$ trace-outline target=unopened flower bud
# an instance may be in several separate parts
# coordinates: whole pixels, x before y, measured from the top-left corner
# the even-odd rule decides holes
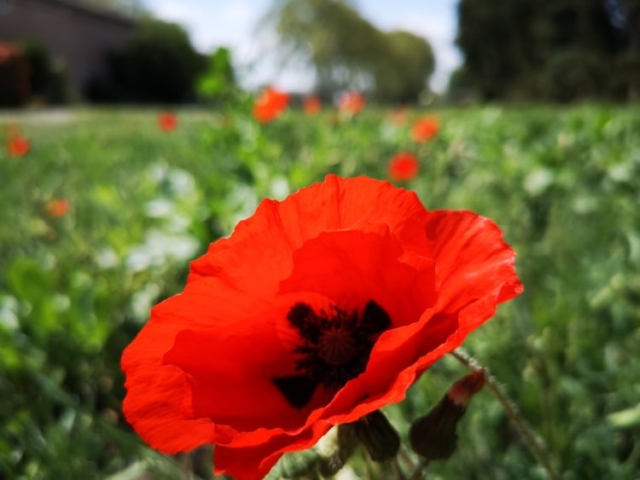
[[[398,434],[382,412],[378,410],[371,413],[352,424],[357,437],[367,450],[372,460],[378,462],[382,462],[391,459],[397,455],[400,445],[400,439]]]
[[[439,460],[449,458],[455,451],[457,444],[456,426],[464,414],[471,398],[476,393],[483,387],[485,378],[485,370],[479,370],[466,376],[454,383],[447,393],[435,407],[425,416],[418,419],[412,424],[409,434],[409,439],[413,450],[428,460]]]
[[[453,384],[447,393],[447,397],[449,397],[453,403],[466,407],[474,394],[478,393],[483,388],[485,381],[485,369],[481,369],[467,375]]]

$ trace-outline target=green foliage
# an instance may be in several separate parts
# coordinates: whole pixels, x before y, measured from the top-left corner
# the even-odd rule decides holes
[[[66,104],[70,102],[72,97],[68,71],[66,66],[61,62],[54,62],[50,53],[44,43],[36,39],[28,39],[22,43],[29,62],[29,81],[31,92],[31,100],[38,103],[57,104]]]
[[[49,91],[52,75],[52,63],[51,56],[44,44],[37,40],[27,40],[23,45],[30,64],[30,84],[33,94],[44,96]]]
[[[118,364],[121,352],[148,318],[150,305],[182,289],[189,260],[206,250],[208,243],[230,232],[238,220],[251,214],[262,197],[280,198],[331,173],[385,178],[388,158],[401,149],[414,151],[421,161],[421,175],[404,186],[414,189],[428,208],[471,209],[497,221],[517,253],[517,267],[526,291],[468,339],[464,346],[490,368],[548,446],[552,461],[564,479],[634,479],[640,467],[639,431],[640,361],[635,351],[640,340],[640,215],[637,184],[640,178],[640,116],[637,109],[587,107],[517,110],[491,108],[441,111],[442,132],[432,141],[416,146],[409,143],[409,128],[391,125],[385,111],[368,110],[347,121],[326,112],[311,118],[292,111],[264,126],[251,119],[251,99],[238,92],[224,113],[179,112],[179,127],[168,135],[157,130],[155,112],[74,112],[53,122],[27,122],[28,117],[18,117],[33,149],[19,161],[0,151],[0,408],[0,477],[15,479],[103,478],[122,473],[121,478],[178,478],[180,459],[159,456],[143,445],[122,418],[123,378]],[[499,404],[486,390],[475,397],[459,426],[459,448],[449,462],[433,462],[427,470],[432,478],[480,479],[545,478],[543,473],[510,426]],[[465,370],[447,357],[426,372],[401,404],[386,407],[386,414],[406,445],[409,423],[426,413]],[[372,465],[359,450],[349,466],[364,479],[393,478],[389,465]],[[70,212],[59,218],[48,217],[45,203],[57,196],[70,200]],[[198,477],[210,479],[210,452],[197,451],[192,458],[203,470]],[[412,120],[426,112],[414,111]]]
[[[31,89],[29,79],[30,68],[28,58],[22,47],[14,43],[0,43],[0,106],[7,107],[14,107],[23,105],[27,102],[31,93]]]
[[[560,101],[569,101],[581,98],[596,98],[600,96],[602,90],[607,88],[608,78],[608,71],[603,70],[601,60],[595,55],[587,51],[569,50],[556,53],[548,60],[545,80],[549,83],[545,90],[552,99]]]
[[[204,98],[212,100],[219,100],[229,96],[237,86],[232,63],[231,53],[228,48],[220,47],[209,56],[207,68],[197,81],[197,92]]]
[[[205,60],[195,50],[186,31],[180,25],[145,18],[139,25],[133,36],[122,46],[111,52],[109,57],[110,75],[107,83],[94,85],[89,93],[94,99],[101,101],[120,101],[150,103],[175,103],[191,101],[195,98],[196,80],[205,68]]]
[[[379,100],[399,102],[415,101],[420,93],[427,88],[427,82],[434,69],[435,60],[429,44],[425,39],[404,31],[382,32],[360,15],[351,2],[340,0],[279,0],[270,15],[275,19],[276,28],[286,55],[313,66],[317,75],[317,90],[327,97],[344,88],[354,88],[371,91]]]
[[[430,46],[423,38],[404,31],[393,31],[384,35],[386,48],[391,54],[378,58],[376,69],[376,87],[375,92],[378,98],[403,103],[408,103],[416,100],[426,87],[426,80],[433,72],[435,64],[435,59]]]
[[[462,0],[459,5],[459,29],[457,42],[463,53],[466,84],[471,83],[486,100],[501,99],[539,99],[565,101],[594,98],[603,99],[623,99],[637,91],[637,74],[624,59],[640,54],[640,9],[631,2],[626,6],[619,0],[521,0],[510,2],[495,0]]]
[[[459,27],[457,43],[464,55],[464,66],[467,78],[473,81],[487,100],[510,95],[514,84],[521,78],[528,76],[536,63],[537,59],[531,36],[530,22],[535,10],[533,2],[522,1],[512,2],[485,2],[474,0],[462,0],[459,5]]]

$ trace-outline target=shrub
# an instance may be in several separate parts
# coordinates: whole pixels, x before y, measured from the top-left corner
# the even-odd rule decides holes
[[[30,97],[31,89],[29,79],[31,69],[30,68],[29,61],[23,48],[17,44],[9,43],[0,43],[0,106],[6,106],[13,107],[20,106],[26,103]]]
[[[549,96],[554,100],[562,102],[571,101],[581,98],[599,98],[605,96],[603,92],[608,92],[608,79],[606,73],[612,69],[602,69],[603,58],[596,54],[584,50],[571,49],[554,54],[550,59],[544,72],[543,81]]]
[[[195,51],[185,30],[176,24],[148,19],[142,21],[136,32],[125,44],[111,52],[109,56],[109,66],[110,74],[107,82],[96,82],[88,94],[97,100],[137,102],[146,103],[173,103],[191,101],[195,99],[195,85],[198,75],[205,69],[206,59]]]
[[[42,42],[38,40],[28,40],[22,43],[27,58],[31,67],[29,79],[30,78],[31,93],[42,97],[46,97],[48,93],[52,79],[52,63],[50,53]]]
[[[207,60],[207,64],[205,70],[199,77],[197,81],[197,89],[198,93],[202,98],[215,101],[223,98],[229,95],[237,87],[235,75],[232,62],[231,52],[226,48],[220,47],[210,54]]]

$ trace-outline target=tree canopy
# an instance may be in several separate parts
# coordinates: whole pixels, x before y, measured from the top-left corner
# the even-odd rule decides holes
[[[623,98],[637,89],[640,45],[640,0],[634,0],[477,0],[461,0],[459,6],[459,29],[457,43],[464,55],[464,66],[453,76],[451,86],[473,87],[483,99],[542,99],[568,101],[583,98]]]
[[[207,70],[207,58],[196,51],[185,29],[179,25],[150,18],[143,18],[134,32],[125,42],[108,53],[108,74],[103,78],[96,79],[89,88],[88,95],[92,100],[102,102],[177,103],[193,101],[196,97],[196,83],[199,76]]]
[[[415,99],[427,86],[435,65],[434,57],[430,46],[426,39],[408,32],[401,31],[383,32],[360,15],[351,2],[344,0],[277,0],[269,18],[274,20],[285,58],[303,62],[315,69],[319,94],[329,95],[342,88],[357,88],[369,91],[380,100],[391,101],[410,101]]]

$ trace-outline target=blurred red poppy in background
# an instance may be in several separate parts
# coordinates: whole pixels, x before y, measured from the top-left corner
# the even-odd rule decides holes
[[[427,116],[417,120],[413,125],[411,131],[411,136],[414,142],[422,142],[430,140],[436,136],[440,129],[440,122],[437,116]]]
[[[415,178],[419,170],[419,162],[415,155],[409,152],[402,152],[393,156],[389,161],[388,170],[389,177],[398,181],[407,181]]]
[[[314,115],[320,112],[322,107],[321,101],[318,97],[310,96],[305,98],[303,105],[303,109],[306,114],[310,115]]]
[[[18,134],[17,136],[10,137],[8,140],[7,149],[8,155],[12,157],[21,157],[27,154],[30,149],[30,144],[29,140],[22,136]]]
[[[270,87],[266,87],[257,98],[254,105],[253,112],[254,116],[259,122],[264,123],[269,122],[279,117],[287,108],[289,101],[289,95]]]
[[[68,212],[70,206],[69,202],[65,199],[56,198],[49,201],[46,206],[47,214],[52,218],[58,218],[64,215]]]
[[[167,453],[187,451],[208,443],[215,444],[215,470],[241,480],[261,480],[285,452],[311,448],[332,426],[354,421],[389,404],[403,400],[407,390],[428,367],[463,343],[466,336],[495,314],[497,305],[518,295],[523,290],[514,268],[514,253],[495,223],[470,211],[426,210],[414,193],[365,177],[346,179],[330,175],[324,181],[301,190],[282,201],[264,200],[253,216],[239,223],[232,235],[212,243],[207,253],[192,263],[185,291],[153,307],[149,321],[122,355],[127,391],[123,409],[128,421],[151,446]]]
[[[356,114],[363,110],[365,106],[365,100],[363,96],[359,93],[354,91],[349,91],[343,93],[339,98],[337,103],[339,111],[349,114]]]
[[[174,130],[177,128],[178,122],[177,116],[171,112],[166,111],[159,113],[158,118],[158,127],[161,131],[165,132],[169,132]]]

